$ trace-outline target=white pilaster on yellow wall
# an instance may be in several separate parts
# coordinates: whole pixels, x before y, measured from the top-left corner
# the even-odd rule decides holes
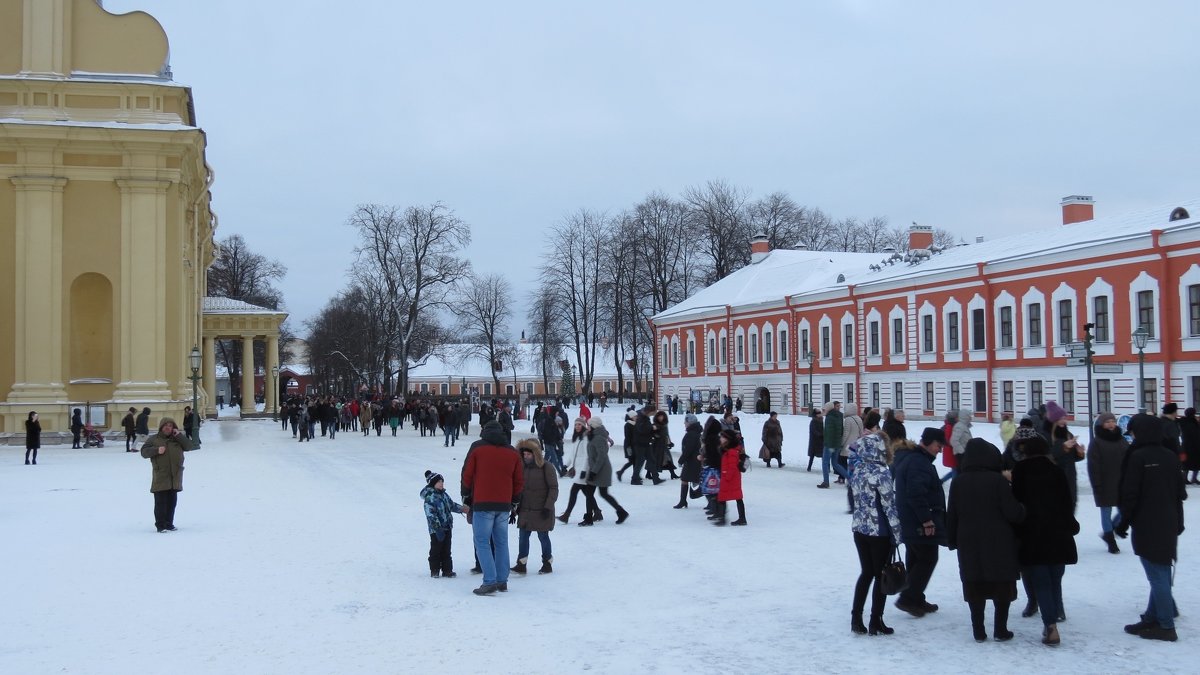
[[[156,399],[168,400],[172,398],[167,380],[166,354],[166,195],[170,180],[121,179],[116,181],[122,195],[122,244],[126,254],[122,260],[120,328],[121,342],[121,356],[120,381],[114,394],[116,401]],[[171,264],[179,264],[173,256]]]
[[[254,335],[242,335],[242,382],[240,408],[242,415],[255,412],[254,404],[255,398],[253,354]]]
[[[61,271],[63,192],[67,179],[48,177],[15,177],[11,179],[16,189],[15,315],[19,323],[16,330],[15,381],[7,399],[11,402],[66,402],[66,394],[62,374],[62,276]]]
[[[71,7],[73,0],[24,0],[23,12],[27,19],[24,23],[22,73],[28,75],[68,75],[71,44]]]

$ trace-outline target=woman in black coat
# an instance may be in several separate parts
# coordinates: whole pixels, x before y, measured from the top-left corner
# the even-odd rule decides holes
[[[813,463],[815,459],[822,457],[824,449],[824,421],[820,408],[813,408],[810,413],[811,418],[809,432],[808,455],[809,459],[806,471],[811,472]]]
[[[682,448],[679,465],[681,485],[679,502],[674,508],[688,508],[687,500],[689,484],[699,482],[700,478],[701,467],[699,458],[701,442],[700,437],[702,429],[696,417],[689,413],[685,418],[685,432],[682,442]]]
[[[1185,481],[1190,484],[1200,484],[1200,446],[1200,421],[1197,420],[1195,408],[1187,408],[1183,416],[1178,422],[1182,440],[1181,448],[1185,458],[1183,464],[1184,469],[1192,475]]]
[[[1013,495],[1009,482],[1002,474],[1002,462],[999,448],[980,438],[975,438],[967,443],[958,475],[951,485],[948,504],[947,525],[950,550],[957,550],[964,599],[969,605],[973,634],[977,642],[986,641],[987,634],[983,624],[985,604],[988,599],[993,601],[995,611],[993,635],[997,641],[1007,641],[1014,636],[1007,626],[1009,606],[1016,597],[1016,581],[1020,573],[1014,526],[1024,518],[1024,508]]]
[[[136,434],[143,436],[148,436],[150,432],[148,424],[151,411],[150,407],[144,407],[139,415],[136,417],[135,424]]]
[[[37,465],[37,453],[40,446],[40,442],[41,426],[36,412],[31,411],[25,423],[26,435],[25,441],[26,445],[25,464],[30,465],[30,454],[32,451],[32,464]]]
[[[623,473],[634,466],[634,440],[636,436],[635,423],[637,413],[630,411],[626,413],[626,419],[623,430],[623,452],[626,459],[625,463],[616,473],[619,482],[621,482]]]
[[[675,464],[670,450],[674,445],[669,436],[669,419],[667,413],[660,410],[653,416],[652,456],[656,459],[656,468],[669,471],[671,479],[677,479]],[[657,470],[653,472],[657,476]],[[652,478],[648,474],[647,478]]]
[[[70,429],[73,435],[73,449],[79,449],[83,446],[80,445],[81,435],[84,428],[84,424],[82,420],[82,412],[80,408],[74,408],[73,415],[71,421]]]
[[[1075,564],[1078,559],[1074,538],[1080,527],[1073,514],[1074,505],[1064,472],[1049,458],[1050,446],[1042,437],[1012,441],[1021,444],[1020,453],[1025,458],[1016,464],[1012,472],[1012,493],[1026,509],[1026,517],[1017,530],[1019,542],[1018,556],[1024,576],[1029,578],[1043,622],[1043,644],[1056,645],[1061,642],[1056,623],[1064,618],[1061,584],[1066,565]]]
[[[720,444],[720,434],[723,429],[721,422],[711,415],[704,425],[701,437],[701,466],[715,469],[719,472],[721,468],[721,458],[722,452]],[[716,495],[706,495],[707,504],[706,511],[711,519],[716,519]]]

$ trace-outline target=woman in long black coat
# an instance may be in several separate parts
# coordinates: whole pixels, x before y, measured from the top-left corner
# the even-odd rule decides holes
[[[1195,408],[1187,408],[1183,416],[1178,422],[1182,440],[1181,448],[1185,458],[1183,464],[1184,469],[1191,473],[1186,482],[1192,484],[1200,484],[1200,446],[1200,421],[1197,420]]]
[[[26,435],[25,442],[26,446],[25,461],[25,465],[31,465],[30,456],[32,452],[32,464],[37,465],[37,455],[40,444],[41,426],[38,420],[38,413],[31,411],[25,423]]]
[[[720,435],[722,428],[721,422],[711,415],[704,425],[701,437],[701,466],[715,469],[719,472],[721,468],[721,459],[722,451],[720,445]],[[706,495],[707,504],[706,511],[711,519],[716,519],[716,495]]]
[[[811,418],[809,430],[808,457],[807,471],[811,472],[813,463],[815,459],[822,457],[824,449],[824,421],[820,408],[813,408],[810,413]]]
[[[677,479],[676,469],[670,449],[674,446],[669,436],[669,419],[667,413],[660,410],[653,417],[652,455],[657,463],[655,466],[659,469],[669,471],[671,479]],[[657,470],[653,472],[657,475]]]
[[[680,492],[680,501],[674,508],[687,508],[688,504],[687,500],[689,484],[700,482],[701,464],[700,465],[701,434],[702,428],[694,414],[688,414],[685,418],[685,432],[682,442],[682,448],[679,465],[681,485]]]
[[[994,445],[980,438],[975,438],[967,443],[958,475],[950,487],[947,517],[949,548],[957,551],[964,599],[969,605],[973,633],[976,642],[984,642],[988,637],[983,623],[986,600],[992,600],[995,610],[993,635],[997,641],[1007,641],[1014,636],[1007,626],[1009,606],[1016,597],[1016,581],[1020,573],[1014,526],[1024,518],[1024,508],[1013,495],[1009,482],[1002,474],[1001,452]]]
[[[1026,509],[1026,517],[1017,530],[1019,542],[1018,556],[1023,574],[1030,579],[1043,622],[1043,644],[1056,645],[1061,642],[1056,623],[1064,618],[1061,583],[1066,565],[1075,564],[1078,559],[1074,538],[1080,527],[1073,514],[1074,504],[1064,471],[1049,458],[1050,444],[1040,437],[1019,440],[1014,438],[1013,443],[1021,443],[1020,451],[1025,458],[1017,463],[1012,472],[1012,493]]]

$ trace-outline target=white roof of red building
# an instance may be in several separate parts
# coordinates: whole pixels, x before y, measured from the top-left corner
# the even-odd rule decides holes
[[[760,261],[745,267],[653,317],[656,324],[683,320],[729,306],[743,310],[758,303],[784,303],[786,298],[832,292],[840,296],[849,285],[864,292],[876,284],[904,287],[920,282],[925,277],[965,270],[975,273],[978,264],[991,265],[1024,262],[1032,266],[1034,259],[1118,244],[1123,241],[1146,237],[1153,229],[1168,233],[1200,227],[1200,200],[1193,200],[1067,225],[1054,225],[1038,231],[1013,234],[978,243],[953,247],[915,265],[899,262],[873,271],[869,266],[880,264],[887,254],[792,250],[774,250]],[[1168,219],[1176,207],[1184,207],[1191,216],[1172,222]]]

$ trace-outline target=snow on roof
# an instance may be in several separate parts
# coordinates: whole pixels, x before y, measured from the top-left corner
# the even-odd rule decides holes
[[[878,261],[881,253],[848,253],[844,252],[776,249],[758,262],[742,268],[676,305],[653,317],[656,321],[675,318],[694,312],[734,306],[743,306],[766,302],[782,301],[785,296],[831,288],[839,286],[838,277],[843,274],[848,276]]]
[[[133,123],[109,121],[67,121],[45,120],[28,120],[16,118],[0,118],[0,124],[6,124],[36,126],[61,126],[87,128],[126,129],[161,131],[197,131],[198,127],[177,123]]]
[[[654,317],[657,322],[683,319],[692,314],[730,306],[743,308],[757,303],[782,302],[785,298],[805,295],[849,285],[865,291],[875,284],[915,283],[919,278],[965,269],[974,269],[979,263],[994,264],[1080,250],[1147,235],[1154,228],[1168,232],[1200,225],[1200,200],[1192,200],[1068,225],[1057,225],[1034,232],[1017,233],[978,243],[953,247],[915,265],[899,262],[874,271],[869,268],[888,256],[882,253],[852,253],[780,250],[771,251],[762,261],[743,268]],[[1172,222],[1168,220],[1174,208],[1182,206],[1193,216]],[[842,284],[836,281],[839,274],[846,275]]]
[[[426,362],[410,371],[409,380],[456,378],[492,379],[492,368],[485,355],[482,345],[466,344],[443,345],[438,353],[430,356]],[[517,368],[517,379],[542,378],[540,343],[517,343],[520,363]],[[593,379],[616,378],[616,368],[613,362],[614,355],[611,349],[597,346]],[[547,370],[556,381],[562,373],[557,362],[567,360],[576,368],[575,351],[573,345],[564,345],[556,352],[552,346],[551,353],[547,358]],[[504,370],[498,374],[501,379],[514,377],[511,363],[503,361]]]
[[[273,310],[230,298],[206,296],[203,300],[202,312],[214,314],[284,314],[284,312]]]

